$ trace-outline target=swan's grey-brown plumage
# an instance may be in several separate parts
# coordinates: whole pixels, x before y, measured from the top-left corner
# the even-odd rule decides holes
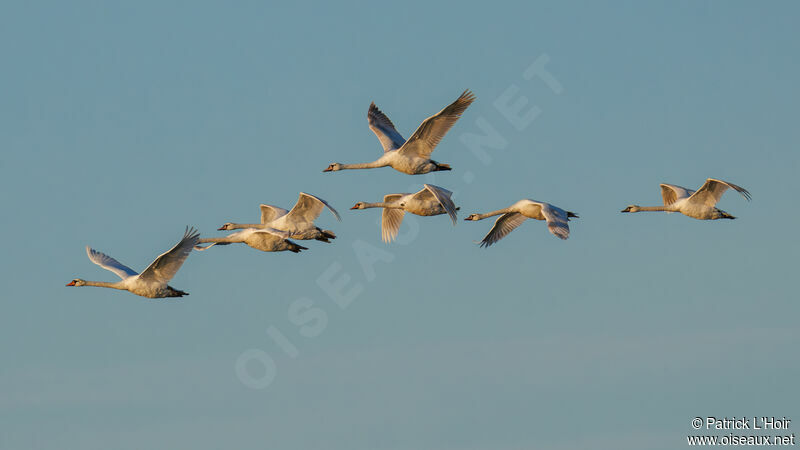
[[[655,211],[678,212],[690,217],[701,220],[735,219],[735,217],[715,207],[716,204],[727,189],[731,188],[740,193],[745,199],[750,200],[751,196],[747,190],[732,183],[716,179],[709,178],[696,192],[680,186],[668,184],[660,184],[664,206],[649,206],[630,205],[620,212],[631,213],[643,211]]]
[[[125,290],[137,295],[150,298],[181,297],[189,293],[172,288],[168,283],[178,271],[193,248],[199,242],[199,233],[193,228],[187,228],[183,237],[173,248],[157,257],[142,273],[138,273],[109,256],[86,246],[87,255],[92,262],[118,275],[122,280],[118,282],[102,282],[88,281],[77,278],[72,280],[67,286],[94,286]]]
[[[287,239],[290,233],[270,228],[259,229],[251,228],[246,228],[223,237],[215,238],[205,238],[197,240],[199,244],[211,244],[206,246],[194,246],[195,250],[203,251],[215,245],[227,245],[237,243],[243,243],[252,248],[266,252],[272,252],[289,251],[297,253],[308,248],[299,245]]]
[[[351,164],[332,163],[323,172],[337,171],[348,169],[364,169],[390,166],[396,170],[408,174],[425,174],[433,171],[452,170],[449,165],[436,162],[430,159],[430,155],[444,136],[461,116],[470,104],[475,100],[475,96],[469,90],[465,90],[459,98],[438,113],[426,119],[406,141],[395,128],[391,121],[374,103],[370,105],[367,116],[370,129],[375,133],[384,150],[384,154],[377,160],[369,163]]]
[[[263,229],[270,228],[282,231],[288,232],[290,238],[302,240],[314,239],[326,242],[337,237],[332,230],[324,230],[318,227],[314,223],[325,207],[341,222],[340,214],[324,200],[314,195],[301,192],[297,201],[293,208],[289,211],[279,207],[265,204],[260,205],[261,211],[261,224],[245,224],[228,222],[222,225],[218,230],[229,230],[249,228]]]
[[[477,221],[493,216],[500,215],[490,230],[480,243],[480,247],[487,247],[497,242],[523,223],[528,218],[546,221],[548,228],[552,234],[562,239],[568,239],[570,230],[568,224],[569,218],[578,218],[577,214],[562,209],[548,203],[527,199],[523,199],[506,208],[483,214],[471,214],[464,220],[471,221]]]
[[[383,208],[381,227],[383,241],[388,243],[393,241],[396,237],[406,211],[416,215],[425,216],[448,214],[455,225],[456,224],[458,207],[451,201],[452,191],[430,184],[424,184],[424,188],[416,193],[405,193],[389,194],[385,196],[383,202],[374,203],[358,202],[350,209]]]

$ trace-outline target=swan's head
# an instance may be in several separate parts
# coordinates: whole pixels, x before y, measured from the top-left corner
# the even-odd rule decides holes
[[[466,221],[475,221],[479,220],[478,214],[471,214],[464,219]]]
[[[640,207],[636,205],[630,205],[620,212],[625,213],[629,213],[638,212],[640,211]]]
[[[83,286],[87,283],[84,280],[75,278],[77,279],[74,279],[65,286]]]
[[[327,168],[322,171],[324,172],[337,171],[341,170],[341,164],[339,163],[331,163]]]
[[[366,203],[364,202],[357,202],[354,206],[350,208],[351,210],[360,209],[366,209]]]
[[[224,224],[216,230],[220,231],[227,230],[232,230],[234,229],[234,225],[231,223],[229,222]]]

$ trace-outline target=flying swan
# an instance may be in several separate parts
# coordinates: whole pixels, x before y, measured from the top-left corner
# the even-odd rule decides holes
[[[193,228],[187,228],[183,237],[173,248],[159,256],[140,274],[107,255],[92,249],[88,245],[86,249],[89,259],[95,264],[118,275],[122,281],[114,282],[104,282],[88,281],[78,278],[73,280],[65,286],[94,286],[125,290],[137,295],[149,298],[181,297],[189,293],[175,289],[167,284],[174,276],[180,268],[199,239],[199,233]]]
[[[527,199],[523,199],[506,208],[483,214],[471,214],[464,220],[471,221],[476,221],[497,215],[501,215],[495,222],[491,229],[480,243],[480,247],[488,247],[500,240],[520,225],[527,219],[545,220],[551,233],[561,239],[568,239],[570,230],[568,224],[569,218],[578,218],[577,214],[562,209],[550,204]]]
[[[329,209],[336,219],[341,221],[339,213],[324,200],[316,196],[301,192],[297,201],[293,208],[289,211],[279,207],[264,204],[260,205],[261,211],[261,224],[243,224],[227,222],[217,230],[229,230],[249,228],[262,229],[270,228],[290,233],[288,237],[300,240],[308,240],[313,239],[329,243],[329,239],[336,239],[334,231],[320,229],[314,223],[324,208]]]
[[[475,100],[475,96],[469,90],[465,90],[458,99],[438,113],[424,120],[407,141],[400,135],[391,121],[374,103],[370,105],[367,116],[370,129],[375,133],[384,149],[384,153],[378,160],[368,163],[350,164],[332,163],[323,172],[337,171],[348,169],[365,169],[389,166],[401,172],[408,174],[423,174],[435,171],[451,170],[450,165],[439,163],[430,159],[430,155],[441,140],[471,103]]]
[[[358,202],[351,209],[383,208],[381,227],[383,241],[388,243],[395,239],[406,212],[421,216],[430,216],[448,214],[455,225],[457,218],[457,208],[451,200],[452,192],[443,188],[429,184],[424,184],[424,188],[418,192],[411,194],[405,193],[389,194],[384,197],[383,202],[374,203]]]
[[[196,245],[194,249],[200,251],[204,251],[216,245],[227,245],[235,243],[243,243],[252,248],[266,252],[271,252],[290,251],[294,253],[298,253],[303,250],[307,250],[307,248],[299,245],[287,239],[290,233],[271,228],[258,229],[252,228],[247,228],[224,237],[199,239],[198,243],[203,244],[207,243],[211,245],[203,246]]]
[[[649,207],[645,206],[631,205],[620,212],[627,213],[633,213],[643,211],[655,211],[678,212],[690,217],[702,220],[735,219],[735,217],[715,207],[723,194],[728,188],[732,188],[738,192],[747,200],[751,199],[750,193],[745,189],[732,183],[710,178],[696,191],[690,190],[680,186],[665,184],[660,184],[664,206],[655,206]]]

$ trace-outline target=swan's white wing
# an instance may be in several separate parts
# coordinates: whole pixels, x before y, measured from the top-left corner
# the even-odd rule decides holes
[[[749,191],[734,184],[719,180],[709,178],[700,189],[697,190],[689,199],[690,202],[695,202],[712,207],[718,202],[722,195],[728,188],[732,188],[741,194],[745,199],[750,200],[751,197]]]
[[[313,195],[301,192],[297,202],[290,212],[288,212],[286,219],[291,222],[296,223],[313,223],[319,216],[326,206],[338,220],[342,221],[337,211],[324,200]]]
[[[690,197],[695,191],[687,189],[683,187],[675,185],[661,183],[660,186],[661,188],[663,201],[665,206],[671,205],[677,201],[677,200]]]
[[[114,273],[122,279],[125,279],[129,277],[138,275],[138,273],[132,269],[122,264],[115,259],[105,254],[92,249],[88,246],[86,246],[87,255],[93,263],[101,267]]]
[[[450,217],[454,225],[457,223],[457,209],[454,203],[451,199],[452,192],[446,189],[430,184],[424,184],[424,189],[414,195],[421,199],[428,195],[433,196],[442,206]]]
[[[483,239],[480,244],[481,247],[487,247],[495,243],[504,237],[516,228],[527,219],[524,215],[514,212],[510,213],[505,213],[498,218],[491,229]]]
[[[443,137],[461,116],[468,106],[475,100],[475,96],[467,89],[458,99],[435,115],[428,118],[423,122],[406,142],[400,148],[399,152],[410,157],[416,156],[417,157],[428,158]]]
[[[369,127],[378,138],[385,152],[398,149],[405,143],[405,139],[400,135],[391,121],[373,102],[370,106],[368,112],[368,119]]]
[[[261,224],[266,224],[271,222],[287,214],[289,212],[282,208],[270,205],[264,204],[260,204],[261,214]]]
[[[381,227],[382,240],[387,243],[392,242],[396,237],[399,231],[399,228],[403,220],[405,211],[401,209],[383,208]],[[404,194],[389,194],[384,197],[384,203],[391,203],[399,200]]]
[[[193,228],[187,227],[184,235],[180,242],[176,244],[173,248],[157,257],[140,275],[140,279],[147,281],[154,281],[162,283],[166,283],[173,278],[184,262],[190,253],[193,247],[198,244],[199,236],[199,232]]]
[[[541,210],[546,220],[548,228],[552,234],[562,239],[567,239],[569,236],[569,230],[567,213],[563,210],[547,203],[541,203]]]

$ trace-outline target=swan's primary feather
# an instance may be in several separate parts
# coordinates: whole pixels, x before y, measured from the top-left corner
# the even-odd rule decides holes
[[[405,143],[405,140],[396,129],[394,125],[391,121],[373,102],[370,105],[368,112],[368,119],[369,127],[378,138],[385,152],[398,149]]]
[[[717,203],[723,194],[728,188],[732,188],[741,194],[745,199],[750,200],[751,198],[750,193],[745,189],[732,183],[727,182],[720,180],[708,178],[702,187],[689,197],[689,202],[696,202],[707,206],[712,207]]]
[[[101,267],[114,273],[122,279],[138,275],[136,271],[124,265],[113,258],[103,253],[86,246],[87,255],[93,263]]]
[[[496,220],[493,226],[481,242],[480,247],[488,247],[500,240],[524,222],[528,218],[517,212],[510,212],[502,215]]]
[[[140,274],[139,278],[146,281],[154,281],[162,283],[166,283],[173,278],[191,252],[194,246],[198,243],[199,237],[199,232],[193,228],[187,227],[184,235],[180,242],[175,245],[172,249],[160,255]]]
[[[444,136],[456,122],[471,103],[475,100],[475,96],[469,90],[465,90],[458,99],[446,107],[438,113],[424,120],[414,133],[410,137],[400,148],[398,152],[406,156],[413,157],[429,158],[435,148]]]
[[[421,197],[426,194],[432,195],[445,210],[450,217],[454,225],[457,223],[457,209],[454,203],[451,199],[452,192],[446,189],[430,184],[424,184],[424,189],[416,194]]]
[[[392,242],[396,237],[403,220],[405,212],[403,209],[389,208],[383,208],[381,224],[381,232],[383,242]],[[394,203],[404,196],[404,194],[389,194],[384,196],[384,203]]]

